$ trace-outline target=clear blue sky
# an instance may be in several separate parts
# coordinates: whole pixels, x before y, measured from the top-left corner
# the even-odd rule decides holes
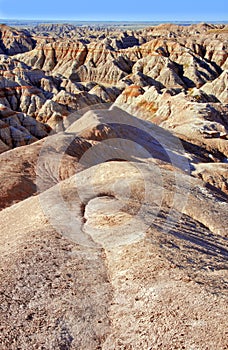
[[[62,19],[71,20],[131,20],[154,21],[171,20],[169,21],[182,20],[210,21],[228,20],[228,0],[154,0],[113,0],[115,1],[107,0],[55,0],[0,0],[0,17],[7,19],[53,19],[58,20]]]

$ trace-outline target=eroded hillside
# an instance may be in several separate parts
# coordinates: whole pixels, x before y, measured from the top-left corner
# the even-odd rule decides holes
[[[15,29],[2,25],[0,29],[0,215],[1,285],[0,289],[1,349],[93,350],[97,349],[110,350],[131,349],[138,350],[207,349],[227,350],[227,245],[228,145],[227,26],[204,24],[187,26],[163,25],[132,31],[54,24],[25,29]]]

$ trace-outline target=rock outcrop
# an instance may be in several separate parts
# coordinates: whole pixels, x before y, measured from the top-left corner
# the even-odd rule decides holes
[[[202,90],[204,91],[209,95],[217,98],[218,101],[222,103],[228,103],[228,72],[226,69],[219,77],[211,82],[206,83],[203,87]]]
[[[5,350],[28,349],[68,350],[87,349],[119,350],[124,349],[144,350],[197,349],[226,350],[227,286],[226,276],[228,252],[227,241],[228,156],[227,53],[227,25],[202,24],[183,26],[165,24],[133,31],[110,27],[46,24],[23,30],[0,26],[0,159],[0,294],[1,348]]]
[[[22,113],[15,112],[1,104],[0,105],[0,135],[1,145],[0,154],[6,150],[20,146],[23,146],[34,142],[47,136],[51,130],[49,126],[39,122],[29,116]]]
[[[124,346],[139,349],[151,346],[155,349],[189,346],[220,348],[224,346],[226,338],[225,334],[226,286],[223,278],[227,254],[225,239],[227,235],[227,202],[206,187],[202,180],[194,179],[179,170],[177,183],[174,192],[174,168],[163,168],[147,159],[135,161],[112,161],[96,165],[75,175],[35,197],[30,198],[2,211],[0,217],[2,223],[1,232],[1,317],[3,328],[2,338],[4,346],[43,347],[55,348],[120,349]],[[135,333],[142,334],[139,340]],[[33,329],[33,337],[28,336]]]
[[[27,51],[31,51],[34,48],[35,44],[35,40],[34,40],[29,32],[24,30],[19,30],[6,26],[8,25],[0,24],[0,54],[14,55],[15,54],[22,53]]]

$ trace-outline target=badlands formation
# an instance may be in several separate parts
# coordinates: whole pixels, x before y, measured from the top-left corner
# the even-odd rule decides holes
[[[0,349],[5,350],[150,350],[228,350],[227,339],[227,267],[228,249],[227,245],[228,151],[228,26],[204,24],[181,26],[167,24],[131,31],[124,31],[114,27],[78,27],[71,25],[44,24],[31,28],[21,29],[0,25],[0,32],[0,251]]]

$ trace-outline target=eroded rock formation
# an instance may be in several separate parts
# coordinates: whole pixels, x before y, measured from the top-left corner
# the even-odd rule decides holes
[[[166,24],[134,31],[123,31],[111,28],[79,28],[72,25],[51,25],[47,24],[23,31],[0,26],[0,63],[0,251],[0,297],[1,343],[2,349],[94,350],[147,349],[159,350],[184,349],[226,349],[227,289],[226,276],[228,252],[227,241],[228,150],[227,145],[228,116],[227,93],[227,26],[203,24],[184,27]]]

